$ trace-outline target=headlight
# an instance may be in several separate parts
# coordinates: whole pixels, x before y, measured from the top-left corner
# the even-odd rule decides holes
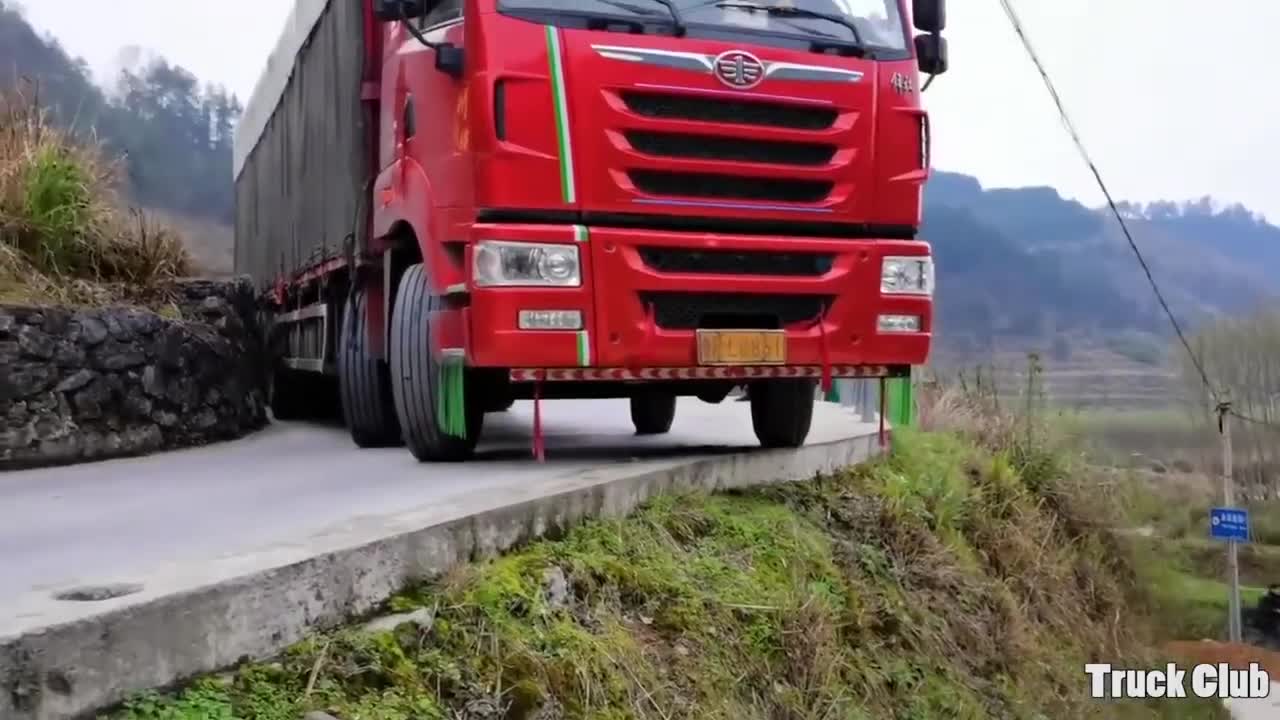
[[[901,295],[917,295],[932,296],[934,289],[934,269],[932,257],[924,256],[918,257],[887,257],[883,259],[882,267],[881,290],[882,294]]]
[[[475,244],[473,260],[473,272],[475,285],[481,287],[506,286],[536,286],[579,287],[582,283],[578,246],[572,245],[530,243],[486,240]]]

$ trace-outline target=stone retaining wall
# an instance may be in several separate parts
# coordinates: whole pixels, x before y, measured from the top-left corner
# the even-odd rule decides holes
[[[240,437],[267,424],[255,295],[247,281],[218,282],[192,281],[175,285],[179,320],[132,308],[79,310],[0,306],[0,470],[122,457]]]

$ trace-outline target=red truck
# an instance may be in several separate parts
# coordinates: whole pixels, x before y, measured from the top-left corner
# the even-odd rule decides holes
[[[269,302],[273,413],[279,418],[300,416],[335,395],[353,439],[361,447],[405,444],[420,461],[457,461],[472,456],[486,413],[504,411],[517,399],[534,399],[537,426],[543,399],[628,397],[634,426],[641,435],[668,432],[680,395],[716,404],[744,387],[757,439],[766,447],[798,447],[809,433],[817,386],[838,378],[900,378],[929,356],[934,276],[930,245],[918,238],[931,139],[919,81],[947,70],[944,0],[635,0],[300,0],[239,124],[235,149],[236,267],[257,280]]]

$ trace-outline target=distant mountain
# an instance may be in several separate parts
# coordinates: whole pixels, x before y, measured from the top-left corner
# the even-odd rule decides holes
[[[92,83],[87,65],[81,60],[71,58],[54,39],[40,37],[12,5],[0,0],[0,89],[7,91],[21,80],[33,81],[38,78],[39,82],[23,89],[37,95],[43,106],[47,107],[61,125],[68,126],[74,123],[86,127],[103,127],[108,131],[114,130],[114,118],[108,117],[105,100],[99,88]]]
[[[1169,326],[1137,261],[1110,210],[1090,208],[1063,197],[1053,188],[984,189],[976,178],[957,173],[935,172],[927,186],[924,237],[932,242],[939,266],[939,333],[943,345],[976,352],[989,348],[995,339],[1037,342],[1060,333],[1087,339],[1168,333]],[[1208,316],[1244,312],[1280,293],[1280,229],[1239,205],[1218,209],[1209,198],[1187,203],[1160,202],[1145,206],[1129,203],[1120,206],[1136,242],[1179,321],[1191,327]]]

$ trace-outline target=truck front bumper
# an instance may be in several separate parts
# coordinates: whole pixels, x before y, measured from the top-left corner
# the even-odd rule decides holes
[[[538,225],[477,225],[473,238],[521,242],[578,243],[582,281],[578,287],[475,287],[472,252],[468,256],[467,354],[472,365],[513,369],[512,379],[611,379],[630,380],[715,377],[818,376],[824,368],[835,377],[873,377],[894,374],[892,368],[926,363],[930,349],[933,317],[931,295],[890,295],[881,292],[882,261],[887,257],[930,256],[930,245],[920,241],[778,237]],[[785,331],[786,360],[782,367],[708,367],[698,364],[697,328],[778,328]],[[520,328],[520,311],[577,311],[583,323],[578,330]],[[913,330],[888,329],[882,318],[917,318]]]

